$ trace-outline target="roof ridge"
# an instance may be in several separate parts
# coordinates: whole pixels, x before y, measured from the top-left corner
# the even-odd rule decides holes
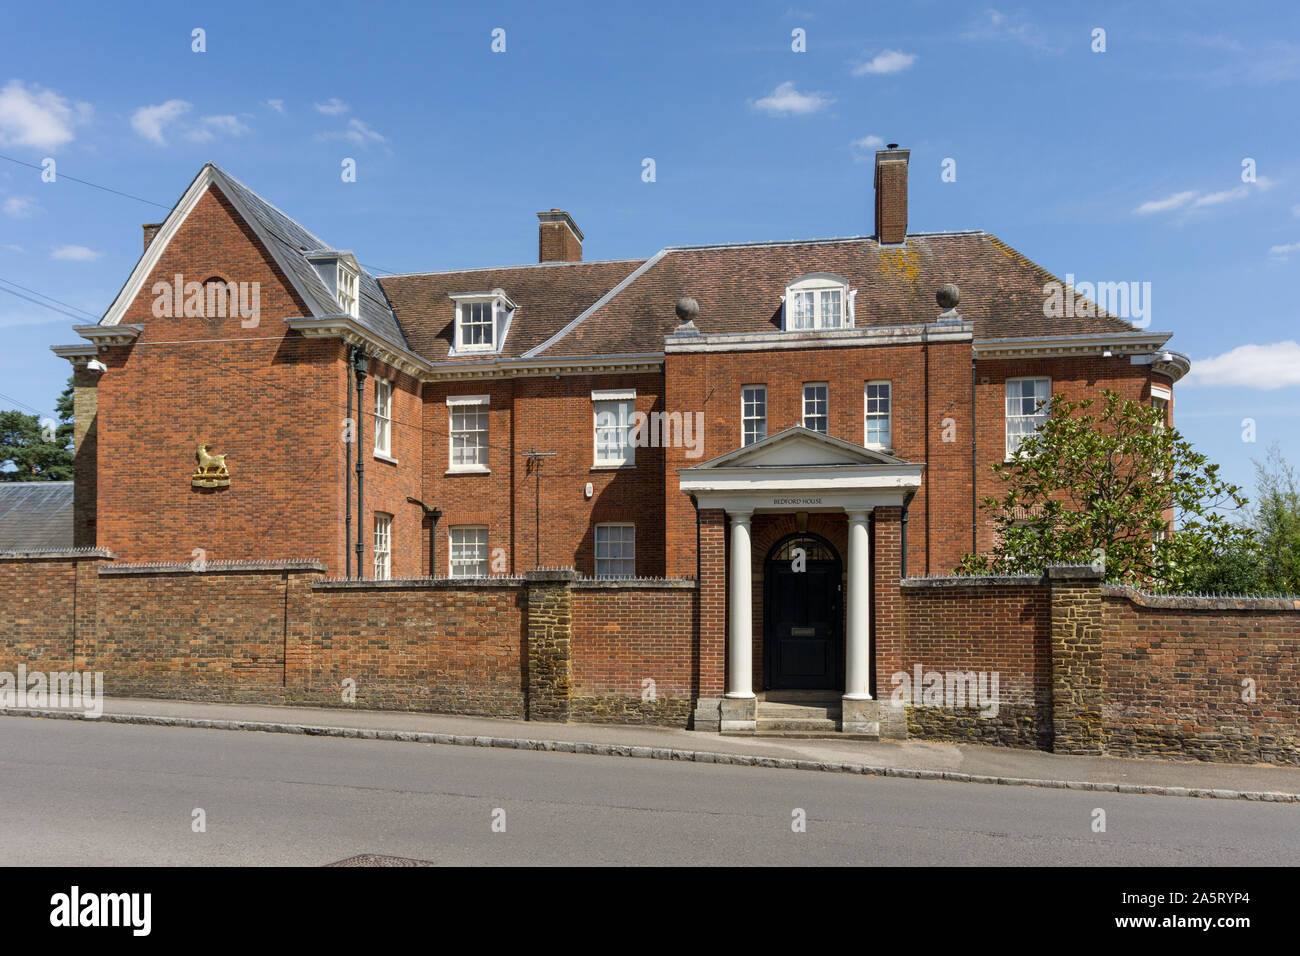
[[[529,263],[501,266],[487,266],[462,269],[453,269],[400,273],[389,273],[379,278],[411,277],[460,274],[471,272],[505,271],[509,270],[572,266],[599,265],[635,262],[644,263],[648,257],[632,257],[622,259],[590,260],[571,262],[555,262]]]
[[[525,358],[535,357],[561,340],[631,284],[651,269],[665,256],[667,250],[661,250],[645,261],[561,329],[538,345],[524,352],[520,357]]]

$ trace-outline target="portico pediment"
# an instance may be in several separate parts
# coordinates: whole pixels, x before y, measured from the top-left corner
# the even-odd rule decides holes
[[[765,511],[824,510],[869,510],[879,506],[900,504],[920,486],[924,463],[915,463],[800,427],[794,427],[750,445],[732,451],[696,466],[679,469],[680,490],[694,496],[700,508]]]
[[[904,460],[802,427],[795,426],[694,467],[693,471],[732,467],[777,467],[792,466],[907,464]]]

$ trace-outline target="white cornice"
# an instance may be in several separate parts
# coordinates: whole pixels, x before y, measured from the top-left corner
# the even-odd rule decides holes
[[[284,321],[288,326],[308,338],[338,338],[349,344],[363,346],[371,356],[409,375],[423,380],[430,367],[430,363],[414,353],[399,348],[361,326],[357,320],[349,316],[292,317]]]
[[[115,324],[117,325],[84,325],[74,326],[73,330],[86,339],[97,345],[106,346],[114,346],[131,344],[143,332],[144,326],[135,324],[127,325]]]
[[[790,332],[776,331],[753,333],[669,334],[665,336],[665,353],[727,352],[756,351],[918,344],[925,342],[972,341],[974,325],[970,322],[915,324],[907,326]]]
[[[76,344],[74,345],[58,345],[50,347],[52,352],[57,356],[71,362],[74,368],[83,368],[96,357],[98,350],[94,344]]]
[[[299,317],[285,320],[289,327],[311,338],[340,338],[349,344],[363,345],[371,355],[424,382],[497,379],[501,378],[646,372],[656,372],[662,369],[663,353],[559,358],[539,360],[504,358],[481,361],[432,363],[414,353],[399,349],[358,324],[354,319],[342,315],[316,318]]]
[[[976,359],[996,359],[1026,357],[1096,356],[1109,349],[1114,355],[1133,355],[1159,348],[1172,336],[1173,332],[1156,331],[1148,332],[1087,333],[1050,336],[983,339],[974,341],[973,348]]]

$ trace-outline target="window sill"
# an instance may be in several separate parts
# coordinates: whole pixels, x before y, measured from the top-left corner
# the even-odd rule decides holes
[[[459,466],[450,468],[444,472],[445,476],[455,475],[478,474],[490,474],[490,468],[485,465],[474,465],[470,466]]]
[[[397,465],[400,463],[397,459],[385,454],[378,452],[374,452],[373,457],[377,460],[385,462],[393,465]]]
[[[604,471],[631,470],[636,468],[634,461],[626,463],[596,463],[591,467],[591,471]]]

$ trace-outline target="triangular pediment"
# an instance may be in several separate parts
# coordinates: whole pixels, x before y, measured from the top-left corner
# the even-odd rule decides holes
[[[693,470],[724,468],[774,468],[828,466],[898,465],[905,463],[902,459],[798,426],[796,426],[698,465]]]

